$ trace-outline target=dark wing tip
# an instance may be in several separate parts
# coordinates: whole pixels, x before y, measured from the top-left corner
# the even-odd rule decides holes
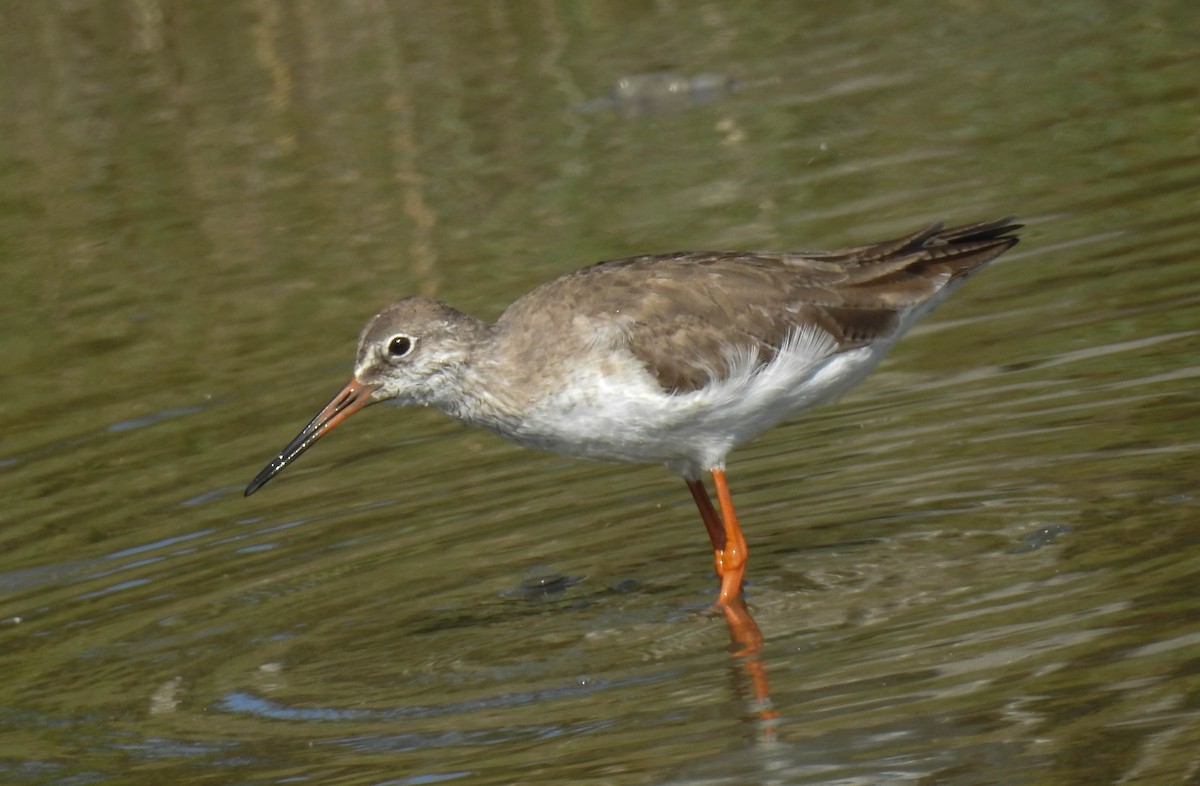
[[[938,241],[946,243],[964,243],[994,240],[1011,240],[1014,245],[1019,239],[1015,233],[1025,226],[1015,222],[1017,218],[1014,214],[1001,219],[960,226],[937,232],[936,237]]]

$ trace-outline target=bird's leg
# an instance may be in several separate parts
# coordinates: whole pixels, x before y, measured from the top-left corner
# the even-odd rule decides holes
[[[684,479],[693,497],[710,538],[714,552],[714,564],[718,577],[723,576],[723,566],[721,557],[726,541],[724,526],[712,503],[711,499],[701,479]]]
[[[716,511],[702,481],[698,479],[685,479],[695,501],[713,546],[715,571],[722,581],[718,604],[724,605],[738,597],[745,568],[747,549],[745,540],[738,523],[723,470],[715,468],[712,472],[721,508],[721,515]]]
[[[702,482],[698,479],[685,479],[692,494],[713,544],[716,570],[723,582],[717,604],[726,618],[731,640],[735,648],[733,656],[742,661],[751,679],[760,718],[768,724],[764,731],[765,738],[774,738],[773,721],[779,716],[771,705],[770,692],[765,666],[758,656],[763,644],[763,636],[740,594],[740,587],[745,568],[747,551],[745,541],[737,522],[723,470],[712,470],[724,516],[718,514]],[[732,527],[726,526],[726,522],[732,522]]]
[[[724,546],[716,554],[717,561],[720,566],[719,573],[722,580],[718,603],[724,607],[739,597],[748,556],[748,548],[743,534],[739,525],[723,468],[715,468],[711,470],[719,502],[724,532]]]

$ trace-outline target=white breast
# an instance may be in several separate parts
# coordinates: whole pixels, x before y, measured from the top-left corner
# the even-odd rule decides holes
[[[522,445],[578,457],[626,462],[664,462],[685,476],[695,476],[702,470],[722,466],[729,451],[797,412],[833,399],[850,389],[882,359],[892,341],[835,354],[835,341],[819,328],[809,327],[792,333],[770,364],[756,368],[750,356],[732,357],[731,374],[694,392],[666,394],[642,364],[629,353],[608,354],[600,366],[581,361],[554,392],[525,414],[518,425],[500,433]]]

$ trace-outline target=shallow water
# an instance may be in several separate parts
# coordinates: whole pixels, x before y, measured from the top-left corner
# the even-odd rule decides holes
[[[168,4],[143,2],[15,4],[0,13],[0,261],[0,359],[0,782],[19,784],[193,783],[1044,784],[1200,782],[1200,509],[1196,471],[1200,440],[1200,258],[1196,21],[1190,3],[1149,2],[1121,12],[1092,4],[678,4]],[[684,485],[661,468],[590,464],[524,451],[426,410],[373,409],[352,419],[250,500],[242,487],[346,380],[359,325],[388,300],[417,291],[489,318],[541,280],[598,259],[688,248],[820,248],[880,240],[941,218],[963,222],[1020,213],[1025,241],[928,317],[855,394],[774,430],[732,456],[730,478],[752,551],[747,597],[766,642],[756,658],[734,658],[724,621],[704,613],[716,590],[706,539]],[[620,79],[664,72],[728,78],[718,95],[621,98]]]

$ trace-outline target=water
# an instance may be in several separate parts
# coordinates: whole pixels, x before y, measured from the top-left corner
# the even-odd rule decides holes
[[[191,783],[1042,784],[1200,783],[1200,539],[1198,487],[1200,305],[1195,13],[1188,3],[1153,2],[1122,10],[1095,4],[754,4],[163,4],[144,2],[15,5],[0,13],[0,257],[3,261],[0,436],[0,782],[19,784]],[[589,464],[521,450],[423,409],[358,414],[249,501],[242,487],[347,379],[357,328],[391,298],[422,292],[488,318],[538,282],[594,260],[684,248],[830,248],[894,236],[940,218],[964,223],[1016,212],[1028,224],[1022,243],[925,320],[848,399],[776,429],[733,455],[729,474],[752,550],[747,597],[766,642],[756,658],[734,658],[724,620],[703,613],[716,590],[705,536],[683,484],[661,468]],[[704,74],[732,89],[615,102],[620,81],[670,83]]]

